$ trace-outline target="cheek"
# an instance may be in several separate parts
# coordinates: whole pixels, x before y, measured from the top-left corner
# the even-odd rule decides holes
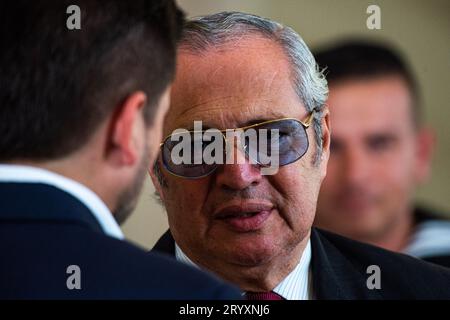
[[[302,228],[311,224],[315,214],[318,194],[320,186],[320,176],[318,168],[306,166],[301,163],[295,163],[281,169],[278,174],[274,177],[274,184],[282,198],[281,209],[287,220],[294,226]]]
[[[397,154],[393,154],[384,158],[380,158],[375,164],[375,168],[373,178],[379,182],[382,185],[386,187],[399,188],[405,189],[413,183],[414,175],[414,162],[412,157],[406,152],[398,152]]]
[[[202,209],[206,198],[207,192],[206,187],[199,183],[187,181],[183,181],[175,178],[168,178],[168,187],[165,192],[166,206],[169,217],[169,224],[177,229],[182,229],[187,232],[196,228],[200,228],[205,225],[205,220],[207,218],[202,215]]]
[[[379,170],[380,173],[377,178],[377,184],[375,185],[376,195],[378,195],[379,215],[388,218],[394,212],[402,212],[411,200],[411,196],[413,195],[414,187],[412,175],[413,174],[408,162],[404,161],[403,164],[394,162],[388,170],[385,166]]]

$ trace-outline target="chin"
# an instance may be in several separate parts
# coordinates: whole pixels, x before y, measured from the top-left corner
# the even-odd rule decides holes
[[[134,210],[135,206],[132,206],[128,207],[121,207],[114,211],[113,216],[118,224],[120,225],[124,224],[131,215]]]
[[[270,261],[277,255],[278,251],[273,241],[269,241],[265,239],[264,240],[249,242],[249,241],[234,243],[225,250],[229,253],[228,254],[230,262],[240,265],[247,266],[256,266],[264,264]]]

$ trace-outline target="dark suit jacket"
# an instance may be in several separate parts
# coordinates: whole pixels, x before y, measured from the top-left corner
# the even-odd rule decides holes
[[[311,234],[311,241],[312,257],[311,261],[313,294],[316,299],[450,299],[450,271],[442,267],[425,262],[415,258],[385,250],[377,247],[361,243],[327,232],[313,228]],[[175,249],[174,239],[169,231],[162,236],[153,249],[153,251],[163,252],[174,255]],[[368,289],[367,280],[373,273],[367,274],[367,268],[371,265],[379,266],[381,273],[381,289]]]
[[[0,183],[0,299],[229,299],[240,298],[240,292],[215,278],[156,253],[150,255],[132,244],[105,235],[97,221],[91,213],[81,202],[62,190],[44,184]],[[81,290],[69,290],[66,284],[67,280],[74,272],[66,273],[69,265],[77,265],[80,269]]]

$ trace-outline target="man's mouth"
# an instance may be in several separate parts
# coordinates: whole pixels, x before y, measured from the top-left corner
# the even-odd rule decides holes
[[[248,232],[255,231],[262,228],[265,222],[269,217],[273,210],[273,205],[262,203],[241,203],[237,204],[231,204],[224,206],[213,215],[217,220],[221,221],[234,231],[239,232]]]

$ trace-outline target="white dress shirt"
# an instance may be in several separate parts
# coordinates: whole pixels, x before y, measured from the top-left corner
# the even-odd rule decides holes
[[[10,165],[0,164],[0,182],[19,183],[35,183],[49,185],[57,188],[71,195],[86,206],[94,216],[99,223],[103,231],[109,236],[120,239],[125,239],[121,230],[110,211],[103,201],[92,191],[83,185],[75,181],[44,169],[28,166]]]
[[[419,258],[426,258],[443,255],[450,255],[450,222],[445,220],[430,220],[419,224],[417,227],[409,245],[403,250],[403,253]]]
[[[310,277],[311,247],[310,241],[309,239],[299,262],[292,272],[285,277],[273,290],[273,291],[287,300],[308,300],[312,298],[312,291]],[[175,244],[175,251],[176,259],[179,261],[199,268],[192,260],[188,258],[177,244]]]

